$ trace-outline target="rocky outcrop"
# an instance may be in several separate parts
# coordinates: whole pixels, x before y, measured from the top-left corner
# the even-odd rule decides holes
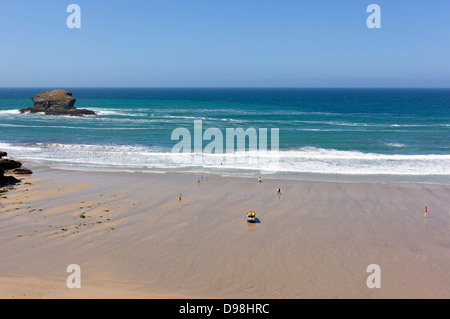
[[[0,168],[0,188],[3,185],[7,183],[7,179],[4,174],[4,170],[1,166]],[[2,157],[7,155],[7,153],[5,152],[0,152],[0,161]]]
[[[22,163],[14,160],[8,159],[0,159],[0,168],[3,168],[5,171],[14,169],[19,168],[22,166]]]
[[[20,113],[44,113],[47,115],[67,115],[74,116],[95,115],[97,114],[93,111],[85,109],[78,109],[74,107],[76,100],[72,95],[72,93],[64,90],[54,90],[52,91],[48,91],[37,94],[32,99],[34,103],[34,106],[22,109],[19,109]]]
[[[29,169],[23,168],[17,168],[13,170],[14,175],[15,174],[22,175],[31,175],[32,173],[33,172]]]
[[[5,176],[2,168],[0,168],[0,188],[6,185],[12,185],[17,183],[20,182],[19,180],[12,176]]]
[[[22,164],[21,162],[10,159],[4,159],[1,157],[7,156],[7,152],[0,152],[0,186],[2,186],[19,182],[15,177],[11,176],[5,176],[5,172],[8,171],[13,170],[13,172],[11,173],[18,174],[32,174],[32,171],[28,169],[22,168]]]
[[[5,176],[4,175],[4,171],[1,167],[0,170],[0,186],[6,184],[7,182],[7,180]]]

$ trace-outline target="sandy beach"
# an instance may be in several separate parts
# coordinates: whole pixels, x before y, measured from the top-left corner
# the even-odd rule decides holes
[[[370,309],[392,313],[391,300],[410,299],[415,305],[401,309],[415,311],[418,299],[450,299],[450,1],[282,1],[79,1],[1,1],[0,26],[4,31],[0,59],[0,299],[147,299],[146,314],[171,317],[236,315],[280,318],[307,313],[302,306],[310,302],[315,313],[324,299],[377,301]],[[333,314],[340,313],[333,301]]]
[[[450,298],[450,186],[435,184],[349,182],[264,179],[261,184],[255,179],[209,175],[132,173],[86,172],[33,167],[34,174],[25,178],[11,190],[0,195],[0,298]],[[66,267],[76,263],[81,269],[81,288],[68,289]],[[378,264],[381,270],[381,288],[367,288],[366,281],[368,276],[367,265]],[[247,224],[246,213],[250,210],[256,211],[257,223]],[[283,194],[277,195],[277,188],[281,188]],[[425,205],[429,212],[424,216]]]

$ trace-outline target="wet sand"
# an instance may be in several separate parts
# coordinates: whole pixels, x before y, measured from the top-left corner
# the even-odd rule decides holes
[[[11,191],[0,195],[0,298],[450,298],[450,186],[432,184],[306,181],[265,179],[259,184],[256,179],[214,176],[178,174],[116,173],[66,171],[39,167]],[[66,287],[67,267],[72,263],[81,267],[81,289],[70,289]],[[369,289],[366,284],[369,264],[378,264],[381,269],[381,288]],[[254,210],[259,221],[255,224],[246,223],[246,212]],[[282,188],[282,195],[277,195],[277,187]],[[428,215],[424,216],[424,207],[428,206]],[[181,204],[177,196],[183,194]]]

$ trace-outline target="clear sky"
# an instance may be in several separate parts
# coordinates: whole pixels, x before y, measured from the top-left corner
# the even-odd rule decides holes
[[[450,87],[450,0],[194,0],[20,0],[8,1],[2,0],[0,4],[0,87],[275,87]],[[81,7],[81,29],[68,29],[66,7],[73,2]],[[366,7],[373,2],[381,7],[381,29],[368,29]]]

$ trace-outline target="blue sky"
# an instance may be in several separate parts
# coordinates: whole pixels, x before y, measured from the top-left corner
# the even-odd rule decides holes
[[[269,0],[159,0],[155,1],[127,0],[15,0],[0,2],[0,87],[275,87],[450,87],[450,1],[446,0],[339,0]],[[66,27],[67,7],[71,2],[81,6],[81,29],[70,29]],[[366,7],[373,2],[381,7],[381,29],[368,29]]]

